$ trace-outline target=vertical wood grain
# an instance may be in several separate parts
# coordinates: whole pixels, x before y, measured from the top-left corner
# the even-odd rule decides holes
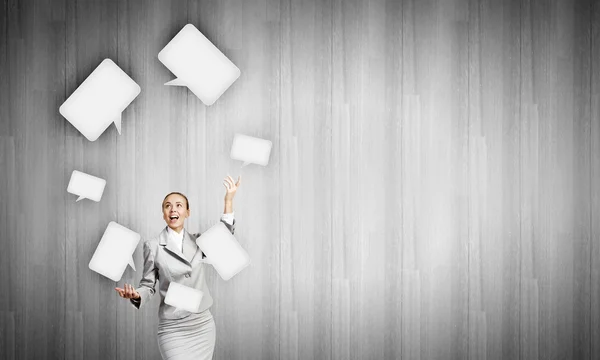
[[[470,280],[468,271],[469,267],[468,206],[468,167],[469,155],[467,151],[468,119],[468,61],[468,5],[468,1],[436,2],[420,2],[414,1],[414,45],[410,45],[414,50],[414,90],[419,97],[420,131],[419,148],[420,159],[412,159],[402,166],[409,168],[410,161],[420,161],[420,172],[411,176],[416,176],[419,182],[417,226],[415,241],[415,263],[421,277],[420,331],[421,359],[460,359],[468,357],[469,343]]]
[[[387,288],[384,284],[385,268],[381,260],[385,258],[385,246],[393,235],[383,229],[385,225],[381,211],[386,208],[385,186],[386,180],[382,178],[388,165],[382,159],[387,157],[383,141],[372,142],[368,139],[383,139],[387,136],[386,131],[395,120],[387,115],[386,106],[396,106],[395,102],[386,105],[386,79],[384,54],[388,40],[385,36],[385,1],[367,2],[355,1],[345,2],[334,1],[333,6],[333,52],[332,56],[333,72],[332,84],[333,98],[332,141],[333,183],[342,190],[334,192],[332,209],[335,218],[333,225],[333,281],[349,281],[350,291],[350,329],[344,329],[347,323],[333,324],[334,339],[339,336],[335,333],[349,331],[349,358],[383,358],[385,351],[383,347],[385,340],[381,330],[385,323],[385,306],[384,295]],[[346,300],[342,298],[333,298],[332,307],[338,307]]]
[[[420,229],[419,216],[421,205],[421,179],[414,174],[421,174],[422,163],[421,146],[421,107],[420,98],[417,92],[415,77],[416,63],[415,1],[411,0],[402,1],[402,32],[401,83],[402,91],[400,99],[401,113],[400,124],[400,170],[399,179],[401,192],[399,201],[401,209],[400,225],[401,247],[400,263],[401,267],[400,278],[401,286],[399,290],[401,299],[400,308],[401,337],[399,344],[402,359],[420,359],[422,339],[421,324],[422,272],[419,271],[416,253]]]
[[[332,5],[330,1],[309,1],[305,2],[283,1],[280,5],[280,84],[281,104],[279,136],[281,169],[279,183],[288,185],[280,188],[282,222],[280,280],[281,286],[280,325],[281,335],[279,353],[279,358],[302,359],[331,359],[332,288],[331,277],[332,226],[330,216],[335,210],[331,203],[332,181],[331,157],[332,153],[331,96],[332,47],[331,43]]]
[[[592,224],[592,197],[591,158],[592,154],[591,103],[592,56],[591,49],[591,7],[592,1],[578,1],[573,4],[565,5],[562,11],[570,21],[566,24],[570,30],[561,32],[566,34],[566,40],[570,45],[562,55],[564,70],[567,74],[569,81],[560,81],[568,86],[561,96],[571,99],[572,103],[569,108],[572,119],[572,135],[565,131],[564,136],[572,136],[570,143],[573,148],[570,158],[564,159],[569,166],[564,169],[572,190],[570,198],[572,218],[567,218],[568,224],[567,231],[572,234],[572,258],[567,260],[572,261],[573,271],[572,278],[565,281],[572,282],[573,309],[572,313],[573,329],[572,333],[573,345],[572,358],[591,359],[591,343],[593,339],[591,332],[592,316],[591,310]],[[567,116],[561,116],[561,122],[568,122],[564,120]]]
[[[30,245],[25,241],[24,228],[16,225],[19,214],[31,213],[32,203],[26,201],[23,193],[28,190],[31,180],[24,171],[24,134],[26,130],[27,119],[26,108],[26,95],[29,91],[27,82],[22,80],[26,77],[27,60],[30,55],[26,45],[26,40],[31,41],[31,35],[27,28],[31,23],[29,10],[17,2],[7,2],[7,54],[11,54],[7,60],[8,74],[8,82],[11,86],[8,102],[8,120],[14,119],[9,127],[13,138],[13,155],[8,148],[5,160],[14,162],[14,167],[10,173],[10,166],[2,176],[6,177],[12,174],[7,180],[13,180],[8,199],[7,217],[8,223],[13,225],[2,229],[5,236],[5,249],[9,257],[7,287],[11,289],[8,293],[8,310],[9,320],[6,324],[12,324],[7,328],[13,330],[12,336],[6,337],[8,353],[17,358],[25,358],[27,354],[27,345],[30,341],[29,336],[29,330],[25,322],[25,310],[23,302],[29,294],[27,287],[27,266],[26,257]],[[20,203],[22,208],[15,212]]]
[[[590,358],[597,358],[600,354],[600,345],[596,340],[600,335],[600,230],[599,223],[596,219],[600,213],[600,185],[598,181],[600,174],[600,65],[597,60],[600,56],[600,6],[599,2],[593,2],[590,7],[590,27],[591,31],[590,54],[591,61],[590,78],[590,104],[591,108],[590,129],[591,171],[590,175],[591,189],[590,229],[591,233],[591,261],[590,318]]]
[[[384,143],[384,160],[386,165],[383,170],[383,179],[396,179],[401,181],[386,181],[386,197],[383,209],[385,213],[383,217],[386,230],[383,236],[385,240],[383,245],[385,253],[382,260],[384,264],[383,277],[383,311],[384,315],[383,332],[383,358],[400,358],[402,354],[402,282],[403,278],[402,259],[402,239],[401,234],[403,226],[402,215],[402,146],[403,142],[402,135],[403,84],[402,80],[403,42],[403,5],[401,1],[394,1],[386,0],[383,5],[385,25],[383,36],[384,40],[382,47],[385,94],[383,99],[385,135],[383,139]]]
[[[69,350],[74,357],[81,358],[105,357],[110,358],[116,357],[116,308],[120,300],[114,293],[114,282],[88,269],[88,264],[109,222],[116,219],[117,196],[115,180],[115,142],[118,135],[113,124],[96,141],[91,142],[81,136],[79,132],[63,118],[60,118],[66,129],[66,157],[63,170],[66,180],[62,187],[68,221],[66,225],[66,251],[68,255],[66,294],[67,298],[67,333],[76,332],[82,334],[82,346],[76,343]],[[63,100],[56,105],[55,110],[74,91],[106,57],[117,62],[117,2],[85,1],[75,1],[67,4],[66,15],[66,60],[65,64],[66,92]],[[89,200],[76,201],[76,196],[65,192],[72,170],[78,170],[105,179],[107,183],[101,201],[97,203]],[[76,337],[68,341],[78,341]],[[122,122],[127,123],[126,115]]]
[[[9,39],[8,34],[9,23],[8,0],[4,0],[0,2],[0,9],[2,9],[2,13],[0,16],[0,54],[2,54],[0,57],[0,136],[9,136],[11,123],[9,116],[10,110],[10,99],[9,66]]]
[[[14,195],[17,182],[17,169],[14,137],[10,136],[0,135],[0,166],[7,175],[0,177],[0,204],[2,204],[2,213],[0,217],[0,227],[3,231],[2,240],[14,238],[16,227],[12,226],[16,217],[14,207],[16,203]],[[16,356],[15,351],[16,344],[15,309],[15,304],[11,304],[11,299],[10,292],[5,291],[0,294],[0,319],[1,323],[0,328],[0,358],[13,358]],[[0,271],[4,274],[11,275],[11,270],[12,260],[10,256],[10,243],[5,246],[5,251],[0,252]]]
[[[64,78],[62,70],[64,63],[64,37],[62,4],[54,7],[47,1],[25,3],[9,2],[4,34],[6,41],[4,49],[10,56],[6,64],[11,73],[4,79],[15,86],[2,96],[8,96],[6,116],[22,120],[5,128],[14,142],[14,155],[12,159],[16,165],[11,175],[18,179],[12,187],[7,210],[12,221],[7,225],[10,237],[5,240],[11,243],[7,249],[10,257],[9,280],[7,287],[14,290],[15,297],[10,297],[8,307],[8,319],[13,331],[9,339],[14,339],[13,356],[20,357],[62,356],[64,352],[64,266],[64,207],[57,192],[47,192],[47,188],[61,187],[63,183],[61,167],[64,150],[62,133],[64,128],[55,111],[45,111],[58,105],[64,89]],[[38,297],[45,301],[36,301]],[[32,342],[37,346],[28,346]]]
[[[520,211],[521,215],[520,230],[520,328],[520,359],[539,359],[539,297],[538,274],[535,270],[536,260],[540,257],[535,252],[534,245],[539,237],[539,192],[538,188],[539,178],[539,151],[538,146],[539,130],[538,107],[534,102],[533,89],[533,33],[531,23],[531,0],[524,0],[521,4],[521,22],[520,26],[521,36],[520,65],[521,69],[520,86],[520,143],[519,147],[520,155]]]
[[[531,55],[531,91],[530,98],[539,117],[537,142],[538,154],[539,173],[535,187],[539,195],[539,201],[537,235],[532,245],[534,275],[538,280],[539,302],[539,358],[587,357],[588,351],[580,346],[580,342],[589,343],[584,317],[588,310],[575,310],[589,301],[589,296],[585,295],[589,274],[589,257],[585,258],[580,255],[590,247],[584,224],[579,225],[574,210],[586,212],[584,204],[575,202],[580,195],[586,196],[585,181],[576,183],[577,173],[589,174],[589,165],[585,165],[585,157],[577,160],[577,148],[585,152],[587,140],[577,134],[578,126],[585,127],[586,98],[579,95],[580,91],[586,92],[586,86],[578,80],[586,77],[587,50],[580,51],[575,38],[585,43],[585,30],[579,33],[575,24],[588,22],[578,12],[579,2],[575,4],[557,1],[552,3],[532,1],[529,11],[529,22],[523,24],[531,29],[532,38]],[[523,169],[530,175],[530,169]]]
[[[470,334],[476,338],[469,340],[477,351],[484,351],[473,358],[503,359],[519,357],[519,311],[520,285],[519,251],[520,245],[519,222],[519,143],[520,119],[519,115],[520,93],[520,3],[516,1],[471,1],[469,9],[469,55],[470,73],[469,91],[470,125],[469,147],[471,154],[470,173],[476,175],[469,184],[473,196],[471,200],[473,205],[469,212],[471,228],[470,236],[479,237],[477,245],[469,255],[474,261],[479,254],[479,263],[473,262],[474,267],[469,267],[470,282],[469,287],[474,296],[475,303],[469,302],[474,316]],[[483,330],[487,331],[483,337],[479,333]]]

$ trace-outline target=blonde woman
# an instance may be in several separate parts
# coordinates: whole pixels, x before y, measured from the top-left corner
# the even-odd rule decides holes
[[[163,218],[168,225],[154,238],[143,243],[144,263],[143,275],[138,288],[134,289],[132,285],[126,283],[123,288],[114,288],[120,296],[129,300],[137,309],[146,304],[155,292],[155,285],[158,280],[161,300],[158,312],[159,321],[157,337],[162,359],[212,359],[216,340],[216,329],[214,320],[209,309],[213,301],[205,280],[206,263],[205,256],[195,243],[200,234],[189,234],[184,226],[185,219],[190,216],[190,205],[186,196],[177,192],[171,192],[165,197],[162,204]],[[203,294],[198,313],[193,313],[165,304],[164,301],[167,290],[171,282],[201,290]],[[236,183],[229,176],[223,180],[226,190],[224,211],[221,220],[233,234],[235,226],[233,215],[233,199],[241,181],[241,175]]]

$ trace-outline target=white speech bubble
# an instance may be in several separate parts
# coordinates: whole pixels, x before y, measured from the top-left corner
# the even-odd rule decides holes
[[[79,198],[75,201],[79,201],[86,198],[98,202],[100,201],[106,184],[106,180],[75,170],[72,173],[68,186],[67,192],[79,196]]]
[[[114,122],[119,134],[121,133],[121,123],[122,113],[139,94],[141,90],[138,84],[134,82],[131,78],[110,59],[105,59],[98,66],[60,107],[59,112],[64,117],[90,141],[94,141]]]
[[[120,280],[128,264],[136,271],[132,256],[140,240],[141,236],[137,233],[113,221],[111,221],[108,225],[93,256],[89,263],[89,268],[94,271],[116,282]]]
[[[186,86],[207,106],[212,105],[237,79],[240,75],[240,70],[192,24],[188,24],[158,53],[158,58],[177,78],[164,85]]]
[[[264,166],[268,165],[272,145],[271,141],[239,134],[235,134],[230,154],[231,159],[243,161],[242,167],[252,163]]]
[[[206,254],[207,262],[212,264],[223,280],[228,280],[230,279],[250,264],[250,258],[247,252],[241,246],[227,227],[220,221],[201,234],[195,241],[204,254]]]
[[[194,313],[198,312],[203,295],[203,291],[180,284],[174,282],[170,282],[165,298],[164,302],[169,305]]]

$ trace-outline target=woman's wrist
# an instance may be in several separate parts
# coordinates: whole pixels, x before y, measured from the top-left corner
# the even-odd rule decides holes
[[[225,199],[224,212],[225,214],[233,212],[233,199],[227,199],[227,198]]]

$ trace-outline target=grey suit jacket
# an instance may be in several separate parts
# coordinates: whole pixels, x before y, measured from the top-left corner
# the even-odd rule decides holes
[[[136,291],[140,294],[141,298],[136,300],[130,299],[131,303],[138,309],[149,301],[150,297],[155,293],[155,285],[158,280],[161,300],[159,308],[159,319],[178,319],[188,316],[190,312],[165,304],[164,300],[171,281],[190,287],[201,290],[203,295],[198,313],[212,306],[213,301],[205,280],[206,263],[206,257],[198,247],[195,241],[201,234],[190,234],[184,228],[183,254],[168,241],[167,226],[161,233],[155,238],[143,242],[144,265],[142,278]],[[235,227],[235,218],[231,225],[221,219],[233,235]]]

